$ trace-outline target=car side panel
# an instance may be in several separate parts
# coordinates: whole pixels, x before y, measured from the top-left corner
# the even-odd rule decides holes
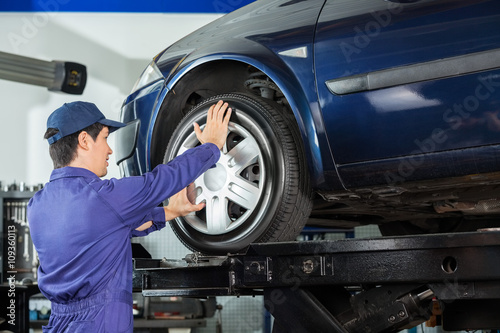
[[[464,150],[500,143],[500,121],[497,116],[500,111],[500,72],[496,69],[461,73],[460,68],[446,76],[420,82],[409,82],[375,89],[336,94],[328,88],[326,81],[357,77],[423,63],[429,68],[436,62],[500,48],[500,1],[472,1],[424,0],[408,4],[396,4],[388,1],[366,0],[358,1],[328,0],[320,17],[315,44],[315,64],[319,98],[327,134],[341,177],[347,187],[381,184],[385,178],[352,177],[358,173],[369,170],[375,173],[396,172],[402,161],[410,156],[426,155],[424,164],[415,162],[413,167],[422,168],[435,162],[460,164],[462,159],[468,159],[475,154]],[[451,167],[443,169],[438,177],[452,177],[469,173],[473,169]],[[405,181],[414,180],[413,175],[420,174],[421,178],[431,179],[436,176],[429,172],[411,174]],[[491,171],[491,164],[475,168],[476,172]],[[454,150],[453,154],[436,154]]]
[[[301,132],[307,154],[313,186],[344,189],[339,181],[335,165],[332,160],[317,99],[317,94],[313,72],[313,40],[317,19],[325,0],[315,0],[294,2],[280,0],[257,6],[258,11],[253,11],[253,4],[219,19],[176,43],[160,56],[157,62],[164,76],[173,67],[170,59],[183,57],[170,73],[166,85],[168,90],[175,91],[176,86],[183,83],[183,77],[195,68],[214,61],[225,60],[237,61],[251,65],[266,74],[280,87],[290,104]],[[306,49],[306,56],[292,56],[285,53],[298,48]],[[241,11],[248,12],[242,15]],[[277,17],[276,12],[281,13]]]

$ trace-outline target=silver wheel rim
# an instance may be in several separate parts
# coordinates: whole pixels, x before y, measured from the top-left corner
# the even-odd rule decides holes
[[[263,209],[249,221],[250,216],[255,212],[257,206],[266,207],[270,197],[269,193],[263,193],[266,182],[266,171],[263,152],[257,141],[267,143],[266,136],[259,126],[250,118],[239,112],[238,117],[239,124],[229,122],[228,139],[221,152],[221,156],[215,168],[210,169],[198,178],[188,188],[188,196],[193,203],[198,204],[203,202],[207,205],[202,211],[191,213],[182,219],[193,228],[201,233],[209,235],[222,235],[246,224],[246,233],[250,232],[256,225],[263,213]],[[200,143],[193,131],[181,144],[177,156]],[[195,121],[200,122],[204,115],[200,114]],[[268,150],[267,145],[261,148]],[[186,130],[191,128],[187,125]]]

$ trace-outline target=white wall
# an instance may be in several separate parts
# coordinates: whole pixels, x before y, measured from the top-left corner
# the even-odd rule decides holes
[[[219,14],[130,14],[108,13],[0,13],[0,51],[51,61],[56,60],[77,62],[87,66],[88,78],[86,87],[83,95],[70,95],[61,93],[49,92],[46,88],[8,81],[0,80],[0,180],[3,185],[24,181],[28,186],[48,182],[53,163],[48,155],[48,143],[42,138],[46,128],[46,120],[50,113],[64,103],[79,100],[94,102],[109,119],[119,120],[120,105],[130,91],[135,81],[154,55],[185,35],[219,17]],[[120,177],[113,154],[110,159],[108,177]],[[109,141],[113,149],[115,140],[111,134]]]

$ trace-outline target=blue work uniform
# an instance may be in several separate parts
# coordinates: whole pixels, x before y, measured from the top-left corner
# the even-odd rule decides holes
[[[106,332],[133,332],[132,301],[132,258],[130,237],[142,236],[165,227],[165,211],[159,204],[188,185],[218,161],[220,152],[216,145],[208,143],[187,151],[167,164],[158,166],[152,171],[140,176],[103,180],[87,169],[68,167],[53,170],[49,182],[29,202],[28,213],[31,235],[40,260],[38,283],[41,291],[52,303],[52,312],[48,325],[43,328],[43,332],[91,333]],[[139,232],[135,230],[147,221],[154,221],[149,229]]]

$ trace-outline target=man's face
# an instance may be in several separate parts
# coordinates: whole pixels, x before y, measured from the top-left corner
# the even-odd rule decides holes
[[[102,177],[107,174],[108,161],[109,157],[113,152],[107,143],[107,139],[109,135],[109,127],[104,127],[99,134],[96,140],[90,145],[92,160],[92,170],[97,176]]]

